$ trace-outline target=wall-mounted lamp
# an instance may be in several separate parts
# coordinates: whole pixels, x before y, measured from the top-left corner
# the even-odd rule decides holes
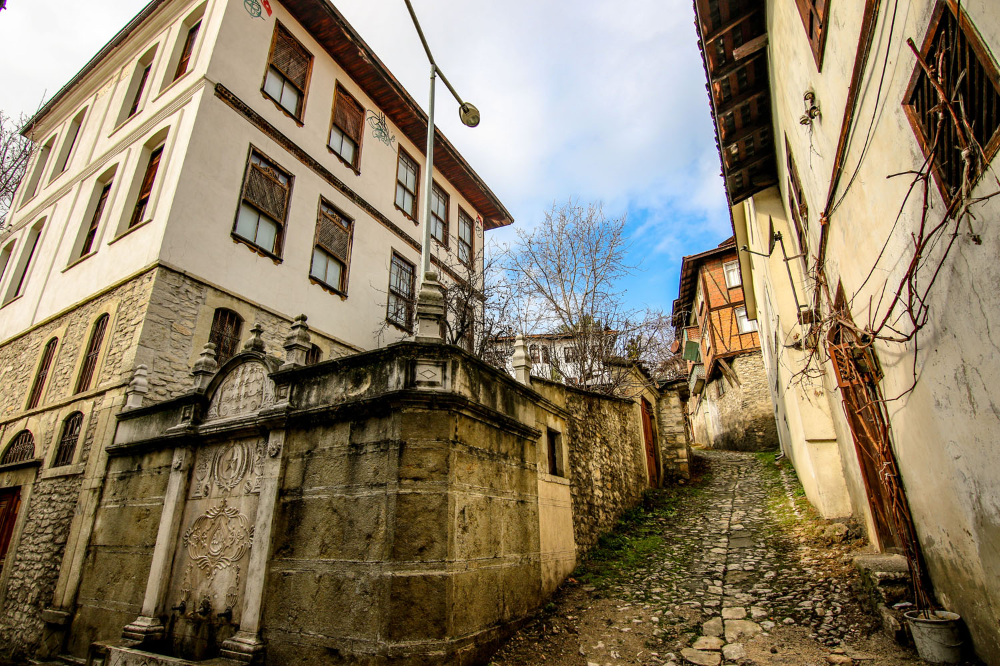
[[[801,125],[811,125],[814,119],[820,117],[821,113],[816,101],[816,96],[814,91],[808,90],[804,95],[803,99],[805,112],[801,117],[799,121]]]

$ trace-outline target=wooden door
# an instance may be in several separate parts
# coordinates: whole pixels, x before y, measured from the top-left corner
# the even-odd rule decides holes
[[[652,405],[643,397],[641,404],[643,432],[646,454],[646,459],[649,477],[649,482],[651,487],[658,487],[659,479],[655,440],[652,416]]]
[[[0,490],[0,571],[2,571],[5,562],[18,512],[20,501],[20,487],[8,489]]]

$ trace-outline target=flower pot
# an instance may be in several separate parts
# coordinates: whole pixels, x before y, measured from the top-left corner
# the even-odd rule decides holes
[[[946,611],[915,611],[905,613],[920,658],[931,663],[958,663],[961,659],[962,646],[961,619],[958,614]]]

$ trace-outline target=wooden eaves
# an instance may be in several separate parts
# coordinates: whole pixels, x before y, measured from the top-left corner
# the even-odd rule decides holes
[[[709,95],[728,200],[731,207],[777,183],[777,172],[771,114],[766,24],[766,0],[695,0],[696,27],[708,84]]]

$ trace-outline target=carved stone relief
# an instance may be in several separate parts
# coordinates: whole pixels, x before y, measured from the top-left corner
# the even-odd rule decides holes
[[[251,361],[238,366],[229,373],[217,388],[212,398],[205,419],[227,418],[252,413],[275,402],[275,384],[268,376],[268,370],[264,364],[256,361]]]
[[[249,519],[236,508],[228,506],[224,498],[220,504],[212,507],[204,514],[197,518],[184,535],[184,542],[189,556],[201,570],[209,573],[210,578],[219,570],[228,568],[243,557],[251,545],[253,529]]]
[[[198,452],[191,489],[191,499],[230,495],[239,487],[243,493],[259,493],[262,470],[262,461],[266,445],[263,438],[257,437],[228,442],[224,444],[204,448]]]

